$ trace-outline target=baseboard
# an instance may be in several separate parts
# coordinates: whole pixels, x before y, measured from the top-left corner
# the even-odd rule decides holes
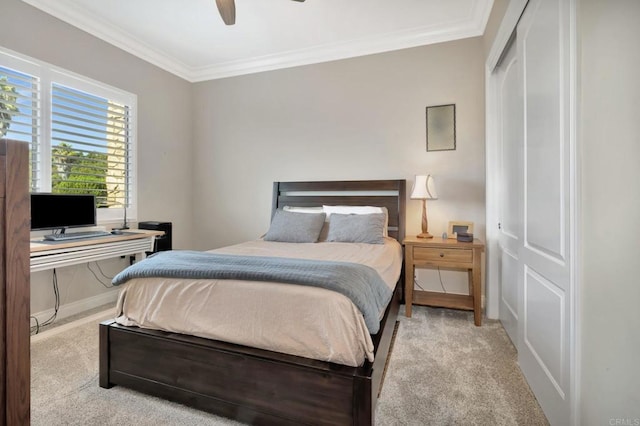
[[[59,308],[56,320],[61,320],[101,306],[109,303],[113,303],[115,309],[115,304],[120,289],[113,289],[105,293],[73,302],[62,305]],[[54,309],[51,309],[33,314],[31,315],[37,318],[40,323],[44,322],[54,314]],[[35,326],[35,321],[31,318],[31,325]]]
[[[87,317],[83,317],[74,321],[58,326],[31,336],[30,340],[32,344],[48,338],[65,332],[76,327],[92,322],[105,320],[113,317],[114,312],[113,308],[105,311],[99,312]]]

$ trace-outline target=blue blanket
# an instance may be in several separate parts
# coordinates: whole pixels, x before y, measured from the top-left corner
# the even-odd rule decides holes
[[[379,332],[379,314],[388,304],[392,295],[392,291],[373,268],[354,263],[259,256],[236,256],[194,251],[163,251],[155,254],[142,261],[127,268],[113,278],[113,285],[120,285],[131,279],[153,277],[202,279],[230,279],[277,282],[320,287],[338,292],[350,298],[363,315],[370,334]]]

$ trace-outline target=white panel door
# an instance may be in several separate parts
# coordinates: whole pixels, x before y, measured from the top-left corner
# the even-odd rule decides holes
[[[517,56],[523,85],[524,129],[523,242],[520,252],[522,295],[520,299],[518,324],[519,330],[518,358],[522,371],[552,425],[570,425],[571,388],[573,337],[573,234],[575,225],[572,199],[575,195],[573,134],[572,87],[571,67],[572,61],[571,15],[575,13],[575,2],[566,0],[530,0],[517,27]]]
[[[522,296],[522,266],[519,261],[523,232],[523,149],[524,141],[522,84],[516,52],[516,45],[512,42],[503,57],[496,71],[497,106],[498,110],[499,163],[499,204],[498,211],[499,217],[498,244],[499,254],[500,304],[499,317],[514,345],[518,346],[518,324],[520,300]]]

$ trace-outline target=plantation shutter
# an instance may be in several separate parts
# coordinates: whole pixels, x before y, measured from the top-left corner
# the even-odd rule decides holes
[[[0,66],[0,138],[4,138],[26,142],[30,145],[30,185],[31,191],[35,191],[39,186],[40,167],[42,154],[40,142],[41,138],[41,115],[40,82],[38,77]]]
[[[51,184],[53,193],[95,194],[98,207],[121,208],[129,206],[132,187],[130,176],[132,168],[131,141],[131,107],[127,105],[53,82],[52,86],[51,103]]]
[[[137,95],[6,50],[0,47],[0,137],[27,142],[30,148],[30,192],[45,192],[71,194],[91,194],[96,196],[98,223],[124,221],[126,216],[135,221],[137,214],[135,175],[135,128]]]

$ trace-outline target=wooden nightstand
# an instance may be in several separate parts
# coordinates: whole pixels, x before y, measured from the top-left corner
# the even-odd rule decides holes
[[[485,246],[480,240],[474,239],[473,243],[459,242],[454,239],[443,239],[438,237],[429,239],[425,239],[413,237],[408,237],[403,242],[405,249],[405,292],[406,316],[411,318],[412,304],[433,306],[474,311],[474,321],[476,326],[480,326],[482,319],[481,296],[482,254]],[[468,270],[469,274],[469,295],[451,294],[436,292],[414,290],[415,267],[443,267]]]

